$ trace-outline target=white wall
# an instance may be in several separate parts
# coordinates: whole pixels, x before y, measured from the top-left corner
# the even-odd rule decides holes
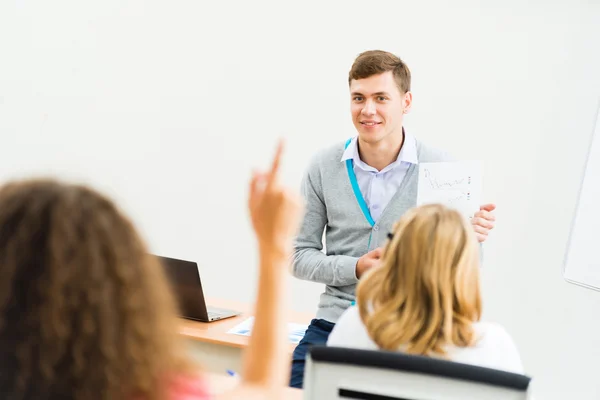
[[[253,296],[256,270],[254,244],[244,208],[249,168],[267,164],[276,137],[283,135],[288,139],[284,176],[288,184],[296,186],[313,151],[354,134],[350,119],[346,76],[354,57],[364,49],[379,48],[400,54],[412,69],[415,104],[405,126],[422,140],[463,156],[485,160],[485,200],[497,202],[498,225],[487,245],[484,271],[485,317],[502,322],[515,337],[540,399],[596,399],[600,397],[600,294],[565,283],[561,275],[562,260],[586,149],[600,95],[600,7],[597,1],[479,2],[460,1],[384,2],[299,2],[295,3],[110,0],[101,1],[0,1],[0,180],[36,173],[53,174],[92,183],[116,197],[142,228],[154,251],[173,256],[199,260],[208,295],[251,301]],[[299,310],[314,311],[322,286],[293,279],[293,306]]]

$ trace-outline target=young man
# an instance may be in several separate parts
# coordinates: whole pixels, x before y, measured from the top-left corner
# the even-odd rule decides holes
[[[349,73],[352,119],[359,136],[321,151],[313,158],[303,181],[302,190],[306,203],[306,211],[300,232],[295,242],[293,273],[298,278],[326,284],[325,292],[321,296],[316,317],[311,323],[304,337],[294,351],[290,383],[291,387],[302,387],[306,352],[311,345],[324,344],[339,317],[354,301],[356,283],[365,272],[377,265],[385,240],[393,225],[408,209],[416,206],[418,170],[418,163],[452,160],[445,153],[425,145],[403,130],[403,118],[412,106],[411,77],[408,67],[395,55],[382,51],[367,51],[357,57]],[[493,204],[485,204],[472,220],[479,242],[484,242],[490,230],[494,228]],[[327,254],[323,253],[322,236],[325,228]]]

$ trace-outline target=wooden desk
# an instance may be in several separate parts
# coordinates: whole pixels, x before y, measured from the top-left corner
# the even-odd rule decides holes
[[[205,374],[208,382],[208,389],[211,395],[214,396],[225,393],[233,388],[237,383],[236,379],[228,376],[211,373]],[[302,390],[288,387],[284,389],[282,400],[300,400],[303,398],[303,394]]]
[[[249,336],[245,336],[226,333],[232,328],[253,315],[253,306],[239,302],[217,299],[207,299],[207,305],[215,307],[235,310],[242,312],[238,316],[208,323],[181,319],[180,334],[187,339],[192,356],[200,363],[205,370],[219,374],[225,374],[228,369],[236,371],[241,371],[242,350],[248,345]],[[304,324],[308,325],[314,316],[312,314],[289,311],[288,322]],[[292,353],[297,344],[290,343],[287,352]]]

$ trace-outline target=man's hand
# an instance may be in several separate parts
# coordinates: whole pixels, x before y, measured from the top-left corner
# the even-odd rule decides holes
[[[383,247],[379,247],[360,257],[357,263],[356,268],[356,276],[360,279],[363,274],[372,268],[378,265],[383,251]]]
[[[493,204],[485,204],[480,207],[480,210],[476,212],[471,220],[473,226],[479,243],[483,243],[487,238],[490,231],[494,228],[495,224],[495,217],[492,212],[495,210],[496,206]]]

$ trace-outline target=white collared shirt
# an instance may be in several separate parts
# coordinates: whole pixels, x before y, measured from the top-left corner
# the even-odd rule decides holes
[[[418,164],[418,159],[416,141],[414,137],[405,133],[405,139],[396,161],[379,171],[363,162],[360,158],[357,143],[358,137],[354,137],[342,155],[342,163],[352,158],[354,172],[356,176],[358,185],[373,220],[377,221],[385,208],[400,186],[411,164]]]

